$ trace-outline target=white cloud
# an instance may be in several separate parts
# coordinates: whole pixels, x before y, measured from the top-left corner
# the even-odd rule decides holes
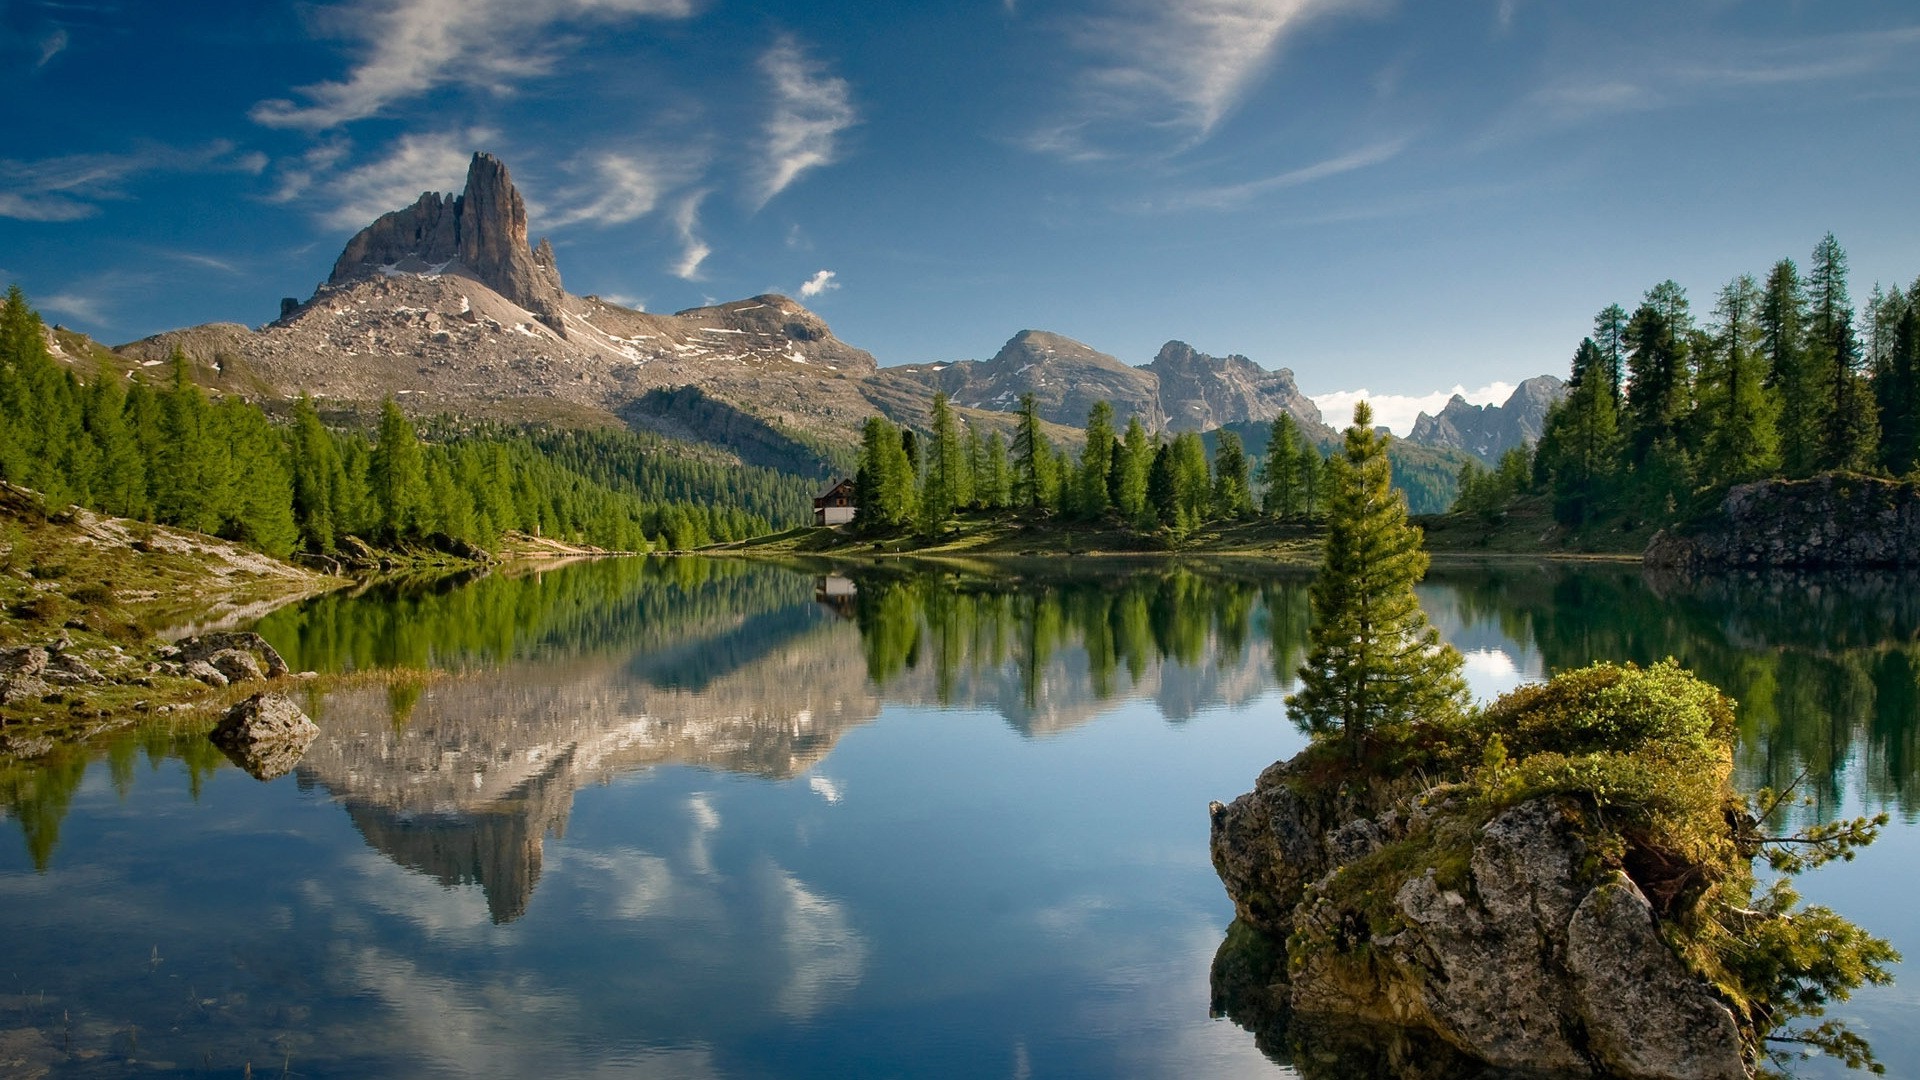
[[[324,181],[324,190],[329,206],[321,212],[322,220],[331,227],[360,229],[382,214],[411,205],[423,191],[457,192],[462,189],[475,146],[493,138],[491,131],[475,131],[404,135],[396,141],[385,156],[339,173]]]
[[[1079,22],[1070,32],[1070,44],[1093,61],[1082,74],[1066,116],[1044,126],[1025,141],[1031,149],[1072,158],[1097,158],[1106,154],[1099,146],[1099,124],[1116,123],[1134,132],[1143,126],[1171,130],[1190,143],[1205,139],[1265,72],[1284,41],[1316,18],[1366,5],[1367,0],[1116,0],[1109,13]]]
[[[1200,189],[1170,198],[1159,206],[1168,209],[1232,209],[1262,195],[1386,163],[1400,155],[1409,141],[1403,138],[1377,144],[1258,180]]]
[[[572,204],[550,215],[542,227],[557,228],[585,222],[603,226],[624,224],[650,213],[672,181],[654,158],[643,160],[634,156],[608,152],[596,155],[583,164],[592,177],[591,183],[562,193],[561,202]]]
[[[681,255],[672,271],[676,276],[688,281],[699,280],[699,267],[711,253],[711,248],[697,234],[699,207],[709,190],[704,189],[687,194],[676,204],[673,214],[673,223],[682,245]]]
[[[230,141],[218,140],[197,148],[181,148],[149,143],[125,153],[74,154],[34,161],[0,160],[0,216],[32,221],[61,222],[84,219],[98,214],[100,202],[127,198],[124,184],[140,176],[165,172],[232,172],[258,174],[267,160],[256,152],[240,153]]]
[[[1365,389],[1339,391],[1310,396],[1328,423],[1339,429],[1350,423],[1354,405],[1364,398],[1372,408],[1375,424],[1387,426],[1395,435],[1403,437],[1410,433],[1419,413],[1437,414],[1455,394],[1476,405],[1503,404],[1516,388],[1513,384],[1497,381],[1472,391],[1458,385],[1451,389],[1420,395],[1373,394]]]
[[[103,300],[98,297],[75,292],[65,292],[39,297],[36,302],[39,307],[66,315],[83,322],[99,325],[109,322]]]
[[[773,110],[765,125],[763,151],[755,207],[763,206],[808,170],[833,163],[838,155],[837,135],[858,122],[847,80],[826,74],[822,66],[808,58],[791,38],[783,38],[760,58],[760,68],[774,86]]]
[[[63,28],[57,28],[39,40],[39,53],[35,64],[36,68],[45,67],[51,60],[68,47],[70,40],[67,31]]]
[[[326,28],[360,42],[359,59],[344,79],[295,89],[305,103],[283,98],[261,101],[250,112],[251,119],[268,126],[320,130],[380,114],[388,105],[446,84],[463,83],[505,95],[521,80],[546,74],[557,64],[559,47],[566,41],[551,30],[557,23],[616,22],[638,17],[685,18],[693,14],[692,0],[354,0],[328,12]]]
[[[840,287],[833,279],[837,276],[833,270],[821,269],[799,287],[799,295],[803,298],[811,298]]]

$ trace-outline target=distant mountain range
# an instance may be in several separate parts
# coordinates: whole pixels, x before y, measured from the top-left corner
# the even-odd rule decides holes
[[[1544,375],[1524,380],[1502,405],[1475,406],[1456,393],[1437,417],[1421,412],[1407,440],[1428,447],[1466,451],[1491,466],[1509,449],[1539,441],[1548,409],[1565,394],[1565,383],[1556,377]]]
[[[67,360],[152,367],[182,349],[209,385],[259,398],[310,394],[326,403],[363,404],[392,395],[411,411],[571,424],[622,422],[677,438],[715,444],[746,461],[806,472],[843,465],[865,417],[880,412],[903,424],[924,425],[933,394],[944,389],[970,422],[1009,431],[1022,395],[1031,393],[1058,438],[1071,443],[1095,400],[1110,400],[1120,423],[1135,415],[1155,431],[1203,431],[1291,414],[1312,439],[1328,442],[1334,433],[1288,369],[1270,370],[1241,355],[1215,357],[1170,340],[1150,363],[1136,367],[1059,334],[1023,329],[990,359],[880,367],[870,353],[839,340],[822,319],[789,297],[772,294],[660,316],[566,291],[550,244],[530,245],[525,205],[504,164],[488,154],[475,154],[461,195],[426,192],[411,206],[382,216],[348,241],[329,277],[308,299],[284,299],[278,319],[258,329],[222,322],[172,331],[107,350],[61,338]],[[1423,416],[1409,441],[1491,458],[1537,433],[1559,380],[1530,378],[1505,406],[1476,408],[1457,398],[1437,417]]]

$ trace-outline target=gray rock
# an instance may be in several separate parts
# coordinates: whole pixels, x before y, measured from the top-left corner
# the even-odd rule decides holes
[[[1587,893],[1568,925],[1567,963],[1574,975],[1579,1012],[1585,1022],[1589,1048],[1612,1074],[1637,1080],[1745,1080],[1739,1031],[1730,1010],[1688,971],[1659,938],[1651,905],[1632,880],[1620,873]]]
[[[51,692],[52,687],[46,677],[51,658],[48,649],[36,646],[24,646],[0,650],[0,705],[8,705],[23,701],[37,700]]]
[[[183,672],[185,676],[217,688],[230,685],[227,677],[205,660],[196,660],[185,665]]]
[[[225,677],[229,683],[237,683],[263,681],[266,677],[258,661],[249,653],[236,649],[225,649],[211,655],[206,662]]]
[[[319,727],[287,697],[273,693],[260,693],[234,705],[208,736],[226,755],[256,779],[269,780],[289,772],[300,760],[319,733]]]
[[[267,678],[278,678],[289,674],[290,669],[275,648],[258,634],[249,632],[217,632],[186,638],[155,654],[189,664],[195,661],[213,662],[215,657],[230,652],[239,651],[257,659],[251,668],[258,679],[263,668]]]
[[[1433,873],[1406,882],[1394,902],[1411,927],[1392,944],[1393,955],[1438,1033],[1452,1044],[1493,1065],[1510,1068],[1584,1069],[1586,1061],[1567,1035],[1567,989],[1559,975],[1566,925],[1576,906],[1572,882],[1583,850],[1569,835],[1554,804],[1538,799],[1508,810],[1486,826],[1471,859],[1473,898],[1440,888]]]

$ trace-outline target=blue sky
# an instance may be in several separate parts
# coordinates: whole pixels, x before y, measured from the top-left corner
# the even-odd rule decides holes
[[[308,296],[354,230],[426,189],[457,190],[473,149],[502,156],[533,207],[533,232],[552,236],[568,288],[665,311],[772,290],[802,296],[845,338],[889,363],[989,356],[1019,328],[1052,329],[1139,364],[1169,338],[1295,370],[1305,390],[1411,395],[1561,372],[1595,310],[1673,276],[1706,313],[1720,284],[1837,234],[1852,256],[1855,293],[1920,274],[1920,10],[1907,1],[1546,3],[1541,0],[951,0],[939,4],[669,0],[331,0],[319,3],[8,0],[0,30],[9,124],[0,148],[0,280],[18,281],[49,317],[116,342],[192,322],[271,320],[282,295]]]

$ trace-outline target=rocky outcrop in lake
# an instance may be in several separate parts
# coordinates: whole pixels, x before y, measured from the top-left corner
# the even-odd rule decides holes
[[[1893,481],[1855,474],[1831,473],[1804,480],[1770,480],[1735,486],[1717,510],[1687,525],[1664,530],[1654,536],[1643,556],[1649,568],[1686,574],[1731,569],[1904,569],[1920,567],[1920,483]]]
[[[1392,784],[1327,793],[1312,790],[1305,764],[1285,761],[1264,772],[1252,793],[1212,808],[1212,856],[1243,925],[1270,942],[1285,941],[1286,953],[1262,973],[1239,972],[1230,1005],[1261,1015],[1274,1013],[1408,1028],[1429,1033],[1463,1057],[1504,1069],[1681,1080],[1745,1080],[1741,1036],[1734,1015],[1661,939],[1653,904],[1631,878],[1618,870],[1599,873],[1576,807],[1561,798],[1538,798],[1511,807],[1470,832],[1458,864],[1426,869],[1380,894],[1357,890],[1340,872],[1375,873],[1413,833],[1453,814],[1467,794],[1454,786],[1417,791]],[[1244,967],[1229,939],[1216,968]]]

